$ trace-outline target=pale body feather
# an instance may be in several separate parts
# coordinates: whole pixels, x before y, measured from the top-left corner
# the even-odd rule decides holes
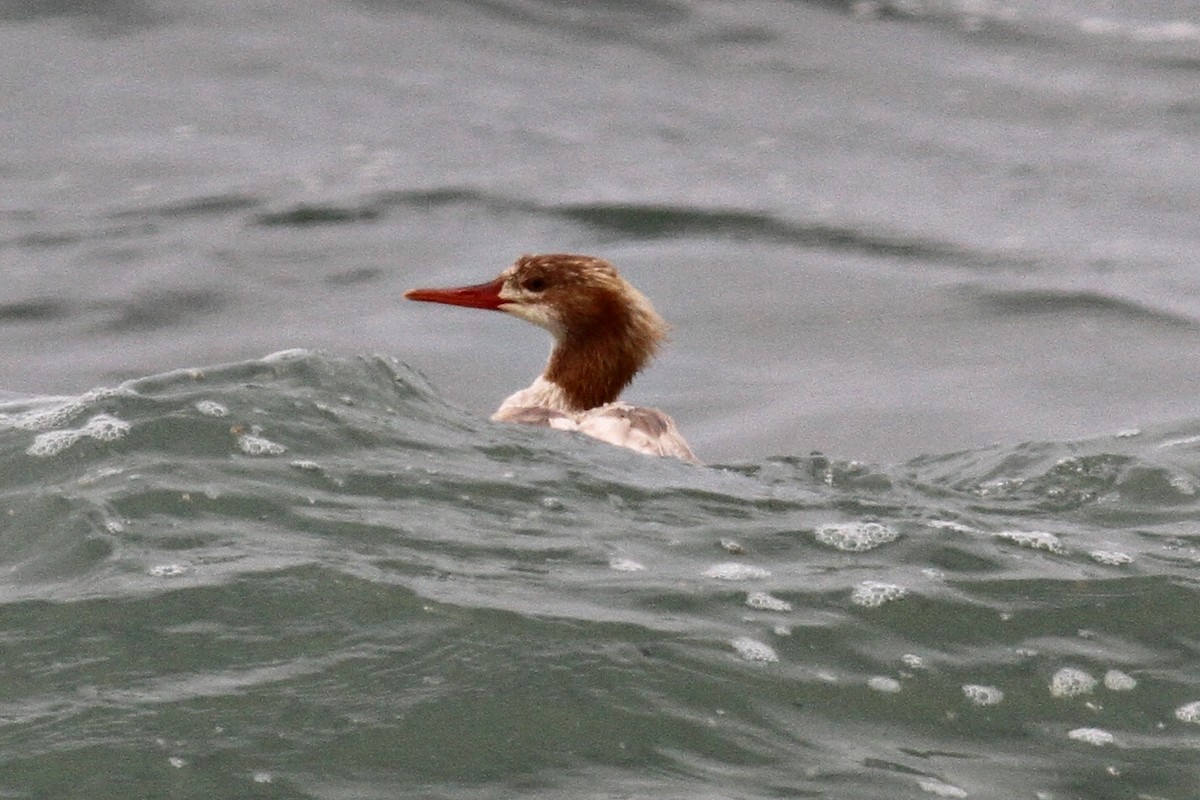
[[[532,385],[511,395],[492,416],[493,421],[537,425],[583,434],[600,441],[650,455],[669,456],[693,463],[699,462],[669,416],[658,409],[633,406],[620,400],[582,411],[572,411],[561,388],[540,375]]]

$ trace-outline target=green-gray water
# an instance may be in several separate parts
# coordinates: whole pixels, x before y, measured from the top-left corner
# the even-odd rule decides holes
[[[8,402],[0,419],[0,568],[5,576],[0,613],[0,790],[6,797],[633,797],[1074,798],[1193,797],[1200,773],[1197,489],[1200,448],[1195,426],[1077,443],[1035,443],[925,458],[890,467],[831,462],[818,455],[699,467],[642,456],[558,432],[494,425],[450,407],[412,370],[382,358],[338,358],[296,351],[245,363],[152,376],[76,398]]]

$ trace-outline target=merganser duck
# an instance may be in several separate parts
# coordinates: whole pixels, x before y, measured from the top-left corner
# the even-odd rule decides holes
[[[666,335],[667,326],[645,297],[622,278],[608,261],[590,256],[565,254],[524,255],[491,282],[456,288],[410,290],[404,294],[407,299],[507,312],[548,330],[556,340],[544,372],[530,386],[509,396],[492,416],[493,421],[533,424],[582,433],[594,438],[646,454],[671,456],[693,463],[699,463],[670,417],[657,409],[637,407],[618,401],[618,396],[656,352]]]

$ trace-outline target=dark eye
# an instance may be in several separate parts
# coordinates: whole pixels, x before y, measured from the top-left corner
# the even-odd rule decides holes
[[[523,287],[526,291],[537,293],[544,291],[546,287],[546,279],[539,277],[533,277],[524,282]]]

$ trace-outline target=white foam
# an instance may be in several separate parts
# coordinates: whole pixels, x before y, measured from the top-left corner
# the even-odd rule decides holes
[[[1094,677],[1085,671],[1070,667],[1064,667],[1053,675],[1049,685],[1050,695],[1057,697],[1071,697],[1089,693],[1096,687],[1097,681]]]
[[[245,453],[252,456],[279,455],[287,451],[286,446],[272,441],[260,435],[249,433],[244,433],[238,436],[237,443],[240,450]]]
[[[1010,541],[1020,546],[1038,550],[1043,550],[1055,553],[1062,553],[1066,551],[1060,540],[1054,533],[1039,531],[1004,531],[993,534],[998,538]]]
[[[877,607],[889,602],[901,599],[907,595],[908,591],[904,586],[873,581],[864,581],[853,590],[851,597],[852,602],[863,607]]]
[[[174,563],[166,564],[156,565],[149,568],[148,572],[151,576],[168,578],[182,576],[191,570],[185,565]]]
[[[114,441],[126,435],[131,427],[129,423],[107,414],[97,414],[80,428],[48,431],[38,434],[26,451],[28,455],[39,457],[53,456],[65,450],[84,438],[90,438],[100,441]]]
[[[896,530],[884,524],[875,522],[851,522],[849,523],[831,523],[818,527],[815,532],[815,538],[820,543],[847,552],[865,552],[897,539],[899,534]]]
[[[764,578],[770,575],[769,571],[761,567],[733,562],[727,562],[711,566],[704,572],[704,576],[721,580],[737,581],[744,580]]]
[[[1137,680],[1131,676],[1119,670],[1111,669],[1104,674],[1103,681],[1105,687],[1111,691],[1129,691],[1137,687]]]
[[[730,644],[741,658],[750,661],[767,662],[777,662],[779,658],[775,650],[768,645],[760,641],[745,637],[732,640]]]
[[[980,706],[992,706],[997,705],[1003,701],[1004,697],[1004,692],[997,687],[987,685],[965,684],[961,687],[965,697],[974,704]]]
[[[1083,727],[1074,729],[1068,732],[1067,736],[1071,739],[1083,742],[1096,746],[1101,746],[1111,744],[1115,741],[1112,734],[1100,728]]]
[[[925,667],[924,659],[920,656],[915,654],[907,653],[901,656],[901,663],[906,667],[910,669],[920,669]]]
[[[645,565],[633,560],[624,558],[614,558],[609,561],[609,568],[616,571],[631,572],[644,571]]]
[[[1174,713],[1177,719],[1184,722],[1195,724],[1200,724],[1200,701],[1193,701],[1177,708]]]
[[[120,389],[104,388],[96,388],[73,398],[59,398],[54,405],[29,410],[13,415],[0,413],[0,425],[29,431],[46,431],[66,424],[76,417],[85,412],[89,404],[115,396],[121,393]]]
[[[783,612],[792,610],[792,606],[789,602],[773,596],[765,592],[752,592],[747,595],[745,603],[749,607],[760,610]]]
[[[80,430],[83,434],[99,441],[115,441],[127,434],[131,427],[129,423],[107,414],[100,414],[91,418]]]
[[[1118,566],[1130,564],[1134,561],[1133,557],[1120,551],[1098,550],[1089,553],[1089,556],[1095,561],[1101,564],[1109,566]]]
[[[77,430],[62,430],[58,431],[48,431],[37,435],[32,443],[26,450],[26,454],[36,457],[47,457],[55,455],[75,444],[83,435]]]
[[[73,399],[48,408],[31,410],[6,419],[7,424],[15,428],[34,431],[45,431],[64,425],[85,411],[84,403]]]
[[[228,416],[229,412],[227,407],[215,401],[207,400],[202,400],[195,403],[195,407],[198,412],[204,415],[214,417],[223,417]]]
[[[872,689],[879,692],[888,694],[900,692],[902,687],[899,681],[893,678],[885,676],[872,676],[867,681],[867,686]]]

